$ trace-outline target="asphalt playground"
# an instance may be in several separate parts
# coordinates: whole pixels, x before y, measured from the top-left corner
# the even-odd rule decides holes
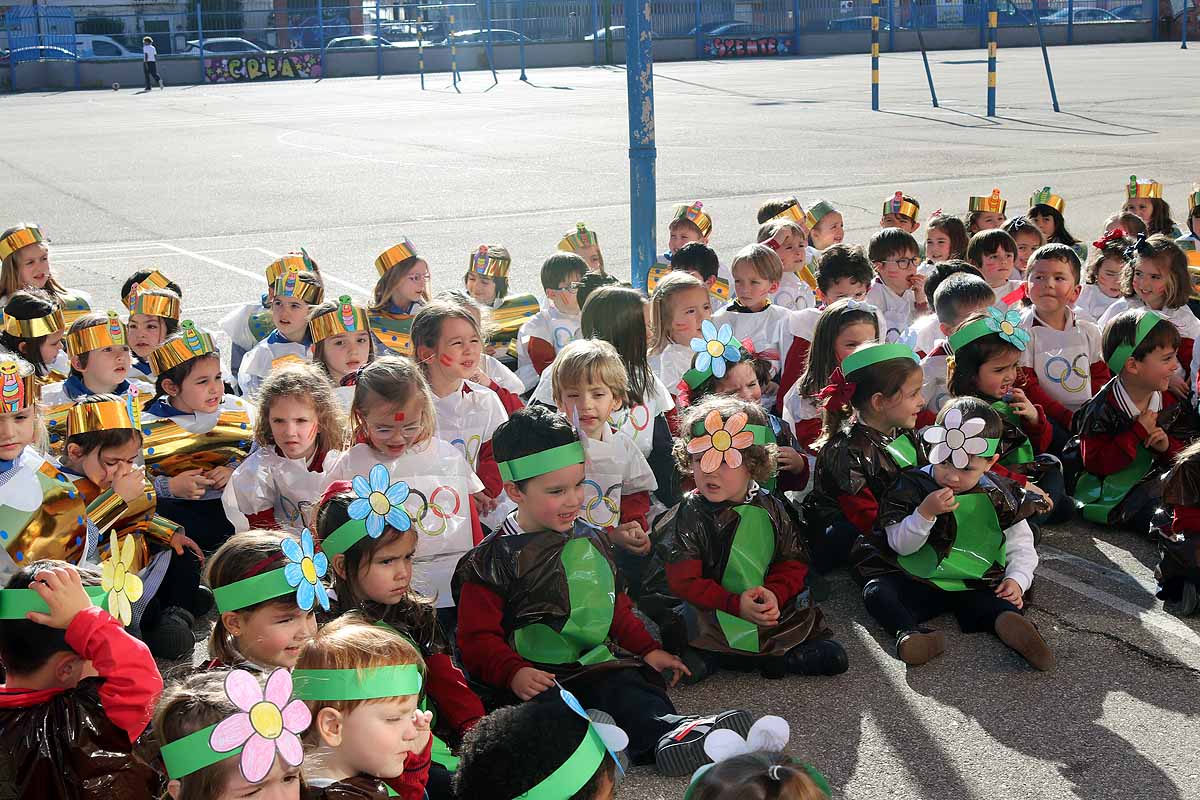
[[[536,290],[538,264],[578,220],[598,231],[610,272],[629,275],[626,83],[622,68],[531,70],[527,85],[513,73],[466,72],[458,94],[446,75],[429,76],[423,93],[415,76],[215,86],[5,96],[0,99],[0,221],[37,221],[52,241],[52,267],[66,285],[89,290],[100,308],[117,304],[120,281],[137,267],[157,267],[184,286],[185,316],[211,327],[228,309],[263,292],[262,269],[279,254],[303,245],[320,264],[330,293],[366,298],[375,282],[373,257],[406,234],[432,264],[435,290],[459,285],[471,250],[482,242],[505,244],[514,255],[514,290]],[[1033,190],[1048,185],[1068,200],[1067,225],[1087,241],[1120,203],[1130,174],[1161,180],[1177,213],[1200,170],[1196,147],[1200,103],[1193,91],[1198,56],[1172,42],[1050,49],[1062,112],[1053,114],[1039,50],[1005,50],[1001,39],[997,117],[985,117],[986,61],[982,50],[930,54],[941,109],[931,108],[919,53],[882,56],[881,113],[871,113],[868,57],[659,64],[655,76],[659,251],[671,203],[701,199],[714,218],[713,244],[725,261],[754,237],[754,209],[767,197],[796,194],[805,203],[822,196],[844,210],[848,242],[864,242],[878,224],[880,203],[899,189],[919,199],[923,211],[963,212],[968,197],[1000,188],[1014,214]],[[920,669],[905,669],[863,609],[852,580],[838,575],[824,608],[852,663],[838,678],[763,681],[756,675],[725,674],[672,695],[685,712],[737,707],[781,715],[793,726],[789,750],[813,762],[845,798],[1088,798],[1200,799],[1200,620],[1171,617],[1153,597],[1154,547],[1133,534],[1078,523],[1045,532],[1032,614],[1058,655],[1058,671],[1037,675],[991,636],[963,636],[949,617],[934,622],[951,634],[947,655]],[[679,799],[685,784],[634,769],[618,796]]]

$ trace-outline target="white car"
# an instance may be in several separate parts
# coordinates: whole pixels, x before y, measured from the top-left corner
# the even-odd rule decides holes
[[[228,54],[254,52],[268,52],[261,47],[246,39],[238,37],[218,37],[204,40],[204,54]],[[189,40],[187,43],[188,47],[184,54],[196,56],[200,49],[198,40]]]
[[[136,53],[131,51],[110,36],[77,34],[75,38],[75,47],[77,55],[80,59],[118,58],[141,58],[140,51]]]

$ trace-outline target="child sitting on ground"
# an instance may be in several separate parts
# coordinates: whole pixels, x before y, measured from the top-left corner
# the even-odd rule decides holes
[[[236,376],[242,394],[255,402],[260,385],[272,371],[286,365],[307,363],[311,358],[310,348],[312,343],[308,330],[308,319],[311,308],[324,300],[323,285],[317,273],[290,270],[276,280],[269,306],[274,330],[247,353]]]
[[[648,290],[652,293],[656,290],[657,282],[671,272],[685,272],[700,280],[708,290],[713,312],[719,311],[730,302],[732,293],[728,280],[722,276],[722,268],[717,254],[711,247],[701,242],[692,242],[682,246],[679,250],[672,254],[670,269],[662,271],[657,277],[653,268],[648,279]]]
[[[820,199],[810,205],[806,213],[806,221],[809,231],[809,244],[817,250],[822,251],[833,245],[842,243],[844,236],[844,226],[843,215],[828,201]]]
[[[951,353],[947,338],[968,316],[985,310],[995,302],[995,294],[973,267],[966,265],[970,271],[951,275],[942,282],[936,283],[936,289],[932,298],[938,332],[940,336],[922,359],[921,366],[924,377],[923,393],[925,398],[925,408],[920,415],[918,426],[922,427],[932,422],[950,395],[947,388],[949,371],[948,366]],[[965,264],[965,262],[945,262],[938,267],[944,267],[954,263]]]
[[[379,277],[375,287],[372,303],[369,309],[371,330],[375,336],[380,354],[412,355],[409,335],[412,319],[429,298],[430,269],[428,263],[418,255],[414,244],[405,238],[376,257],[375,264]]]
[[[1024,298],[1024,288],[1021,272],[1015,268],[1017,245],[1010,234],[1000,229],[989,229],[974,234],[968,244],[966,260],[978,269],[985,280],[995,293],[998,305],[1010,306],[1018,303]]]
[[[650,300],[650,319],[651,339],[649,343],[648,365],[673,396],[679,396],[682,376],[690,367],[694,351],[691,346],[692,341],[701,338],[701,324],[712,317],[712,305],[705,285],[686,272],[675,272],[667,275],[655,288]]]
[[[973,196],[969,197],[966,225],[968,235],[972,236],[983,231],[998,229],[1002,227],[1005,221],[1006,200],[1002,198],[999,189],[994,189],[990,196]]]
[[[1151,535],[1158,540],[1159,562],[1154,570],[1158,585],[1157,597],[1164,601],[1164,609],[1181,617],[1195,614],[1200,604],[1200,494],[1197,490],[1200,485],[1200,441],[1190,443],[1176,458],[1175,462],[1163,481],[1162,501],[1163,507],[1155,518]]]
[[[780,258],[783,270],[779,288],[770,298],[772,302],[790,310],[813,308],[817,303],[815,294],[816,280],[809,266],[811,251],[813,261],[818,253],[807,245],[807,230],[800,223],[787,219],[779,219],[767,222],[760,226],[758,233],[758,242],[772,248]]]
[[[754,244],[741,249],[732,262],[736,298],[735,302],[713,316],[712,323],[718,327],[728,323],[738,341],[748,341],[755,354],[770,364],[772,380],[778,380],[791,340],[789,324],[791,312],[770,302],[770,295],[777,290],[782,273],[782,263],[774,251],[764,245]],[[773,386],[764,394],[763,405],[769,408],[775,405],[778,386]]]
[[[535,388],[541,375],[554,360],[559,350],[566,344],[579,336],[580,316],[580,305],[577,299],[578,283],[588,271],[587,262],[573,253],[555,253],[543,263],[540,275],[542,286],[549,301],[536,315],[530,318],[521,326],[517,340],[517,373],[527,391]]]
[[[898,228],[913,236],[920,226],[918,219],[920,208],[918,201],[898,190],[893,196],[883,202],[880,229]]]

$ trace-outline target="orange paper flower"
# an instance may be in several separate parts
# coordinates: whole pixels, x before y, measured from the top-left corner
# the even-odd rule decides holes
[[[688,452],[694,455],[703,454],[700,464],[701,470],[705,473],[712,473],[720,468],[722,461],[734,470],[742,465],[742,456],[740,451],[751,446],[754,442],[754,432],[744,430],[749,419],[744,412],[735,413],[727,421],[723,420],[719,412],[713,409],[704,420],[704,434],[691,439],[687,446]]]

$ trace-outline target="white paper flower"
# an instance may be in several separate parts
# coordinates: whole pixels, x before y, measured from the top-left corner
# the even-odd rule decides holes
[[[924,441],[932,445],[929,454],[929,463],[940,464],[949,459],[957,469],[966,469],[970,456],[981,455],[989,449],[989,441],[978,435],[984,430],[985,422],[982,418],[973,417],[964,421],[960,409],[952,408],[946,413],[941,426],[936,425],[928,428],[921,434]]]

